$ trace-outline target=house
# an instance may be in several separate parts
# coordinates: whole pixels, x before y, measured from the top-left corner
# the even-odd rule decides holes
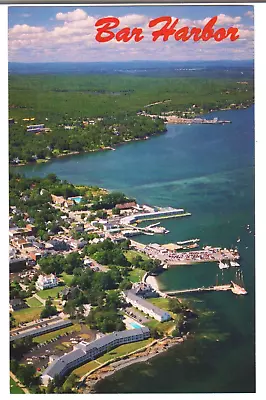
[[[64,240],[60,240],[52,239],[53,240],[49,240],[46,244],[46,249],[47,247],[48,249],[47,244],[51,245],[54,250],[59,251],[69,250],[69,246]]]
[[[131,209],[135,207],[136,207],[136,202],[129,202],[121,204],[116,204],[115,208],[119,209],[120,210]]]
[[[20,299],[12,299],[11,301],[10,299],[9,306],[10,312],[13,312],[21,309],[28,308],[28,306],[25,302],[24,300]]]
[[[107,352],[111,349],[124,344],[143,340],[150,337],[150,330],[146,327],[135,329],[122,331],[103,336],[91,342],[87,342],[83,341],[74,346],[72,351],[60,357],[52,362],[44,371],[41,376],[42,384],[46,386],[53,380],[55,376],[62,377],[69,371],[72,370],[82,364],[98,357],[98,356]]]
[[[159,295],[153,288],[150,284],[148,284],[145,282],[138,282],[133,284],[132,289],[137,296],[140,296],[145,298],[150,297],[158,297]]]
[[[58,279],[55,275],[51,274],[52,275],[39,275],[35,285],[37,290],[43,290],[51,288],[58,286]]]
[[[65,287],[61,292],[62,299],[65,300],[74,299],[80,291],[78,287]]]
[[[136,308],[142,311],[160,322],[162,322],[167,321],[171,319],[171,315],[167,312],[166,311],[159,308],[151,303],[136,295],[133,290],[129,290],[124,292],[124,296],[126,301]]]
[[[57,204],[62,206],[65,202],[66,201],[63,196],[58,196],[51,194],[51,196],[53,203]]]

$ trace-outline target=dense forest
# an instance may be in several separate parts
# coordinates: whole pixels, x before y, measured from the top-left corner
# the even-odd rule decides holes
[[[163,120],[158,118],[153,119],[138,114],[141,110],[151,114],[163,115],[165,113],[173,112],[177,115],[195,116],[209,111],[234,105],[250,105],[253,101],[253,80],[239,82],[235,80],[192,78],[156,78],[152,77],[93,75],[80,76],[38,75],[9,75],[9,117],[13,120],[9,128],[10,161],[35,162],[39,160],[73,152],[94,151],[132,140],[141,139],[154,134],[164,132],[166,128]],[[39,133],[27,132],[27,125],[44,124],[47,130]]]

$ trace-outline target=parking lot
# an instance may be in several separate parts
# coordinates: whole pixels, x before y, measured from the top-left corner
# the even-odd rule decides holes
[[[88,341],[94,340],[96,335],[96,331],[91,331],[87,326],[82,326],[81,331],[69,333],[65,333],[61,336],[58,332],[58,336],[44,343],[38,344],[36,342],[36,346],[23,356],[25,357],[21,360],[23,364],[34,365],[38,371],[40,371],[47,367],[49,360],[49,356],[54,355],[59,357],[69,352],[73,349],[73,346],[83,340]]]
[[[149,322],[150,320],[150,318],[148,318],[143,314],[135,309],[136,308],[131,307],[127,307],[125,311],[126,311],[127,314],[138,322],[143,323]]]

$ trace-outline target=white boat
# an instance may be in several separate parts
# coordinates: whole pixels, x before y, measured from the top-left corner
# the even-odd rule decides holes
[[[237,242],[240,242],[242,240],[239,238],[238,237]]]
[[[240,264],[234,261],[230,261],[230,265],[233,267],[240,267]]]
[[[222,271],[224,269],[228,269],[229,267],[229,265],[220,261],[219,263],[219,267]]]

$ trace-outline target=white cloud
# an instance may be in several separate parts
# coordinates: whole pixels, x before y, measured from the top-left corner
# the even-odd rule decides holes
[[[64,13],[58,13],[56,14],[56,18],[57,20],[70,21],[76,21],[83,20],[87,18],[87,13],[84,11],[80,9],[76,9],[76,10],[70,12]]]
[[[217,43],[213,41],[195,43],[191,40],[185,43],[176,41],[171,36],[168,42],[151,42],[151,34],[153,30],[147,27],[151,18],[145,15],[132,13],[120,17],[120,29],[126,26],[143,28],[144,40],[138,43],[131,41],[127,43],[112,41],[105,43],[98,43],[95,39],[96,32],[95,23],[98,18],[90,15],[79,8],[71,12],[56,14],[57,25],[49,29],[41,26],[16,25],[9,29],[9,61],[16,61],[31,62],[33,57],[39,62],[52,61],[107,61],[139,59],[167,59],[171,60],[200,59],[207,59],[228,58],[228,55],[233,54],[233,49],[239,49],[236,57],[245,59],[247,55],[253,48],[253,33],[252,26],[240,24],[241,17],[233,17],[223,14],[218,15],[218,26],[238,26],[241,40],[232,43],[227,39],[222,43]],[[190,26],[203,27],[210,18],[202,20],[180,19],[176,28],[178,29],[184,26]],[[163,24],[158,24],[156,30]]]
[[[254,17],[254,12],[252,11],[248,11],[243,15],[250,17],[252,20]]]

